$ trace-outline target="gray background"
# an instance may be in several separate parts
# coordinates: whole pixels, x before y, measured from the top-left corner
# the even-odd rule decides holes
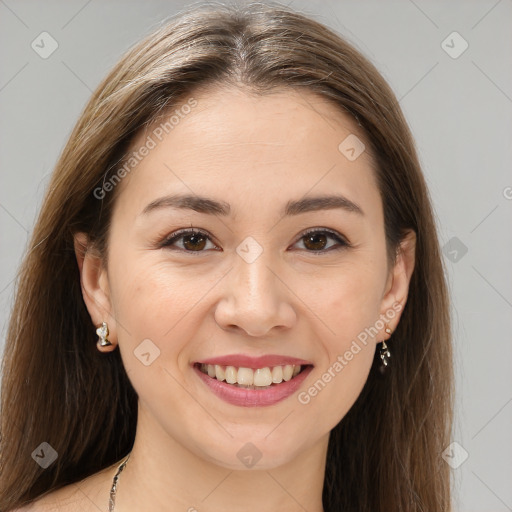
[[[454,439],[461,446],[455,446],[455,512],[512,511],[512,384],[512,345],[509,340],[512,327],[511,215],[512,205],[512,65],[512,1],[440,2],[402,0],[393,2],[314,1],[294,0],[292,6],[319,19],[343,35],[375,63],[395,91],[414,134],[435,209],[452,294],[457,386],[457,403]],[[48,2],[0,0],[0,262],[0,314],[2,351],[13,291],[13,281],[53,166],[91,92],[128,47],[149,32],[165,17],[173,14],[188,2],[152,1],[141,2],[53,1]],[[50,33],[60,46],[51,56],[43,60],[30,45],[44,30]],[[463,41],[447,37],[456,30],[470,46],[455,59],[445,51],[458,52]],[[465,450],[470,456],[461,464]]]

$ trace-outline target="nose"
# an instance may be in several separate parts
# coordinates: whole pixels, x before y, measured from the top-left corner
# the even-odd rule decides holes
[[[235,258],[234,267],[229,273],[224,283],[224,296],[218,303],[215,310],[215,320],[220,327],[226,330],[241,330],[250,336],[261,337],[268,335],[273,329],[280,330],[291,328],[296,320],[296,314],[291,301],[294,296],[290,286],[272,267],[265,251],[255,260],[250,263],[239,257]]]

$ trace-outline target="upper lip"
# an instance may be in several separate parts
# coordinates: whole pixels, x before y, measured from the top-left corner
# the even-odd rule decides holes
[[[290,356],[280,355],[267,355],[256,357],[240,354],[232,354],[230,355],[220,356],[196,361],[197,364],[205,364],[227,366],[254,368],[260,368],[287,365],[312,365],[312,363],[308,361]]]

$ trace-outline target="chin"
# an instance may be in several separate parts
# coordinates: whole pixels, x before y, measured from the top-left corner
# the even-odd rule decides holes
[[[291,463],[297,456],[297,443],[288,438],[293,444],[293,447],[289,447],[283,442],[282,438],[276,437],[272,442],[263,438],[259,442],[253,433],[246,442],[235,440],[226,440],[223,448],[212,452],[211,445],[206,447],[203,457],[213,464],[231,470],[268,470],[277,468]]]

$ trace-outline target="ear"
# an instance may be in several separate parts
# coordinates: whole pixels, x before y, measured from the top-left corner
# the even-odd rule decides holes
[[[92,321],[95,327],[99,327],[104,321],[107,322],[109,331],[109,341],[114,343],[116,339],[116,329],[115,320],[112,314],[112,308],[108,283],[108,277],[107,270],[104,266],[101,258],[99,254],[89,241],[87,234],[79,232],[74,234],[74,248],[78,266],[80,273],[80,279],[82,294],[85,303]]]
[[[403,238],[397,251],[396,261],[394,267],[390,270],[381,304],[380,318],[387,324],[392,331],[395,331],[399,321],[407,300],[410,281],[415,265],[416,241],[416,233],[412,230],[408,230],[406,234]],[[380,341],[389,339],[390,335],[385,333],[384,327],[376,340]]]

